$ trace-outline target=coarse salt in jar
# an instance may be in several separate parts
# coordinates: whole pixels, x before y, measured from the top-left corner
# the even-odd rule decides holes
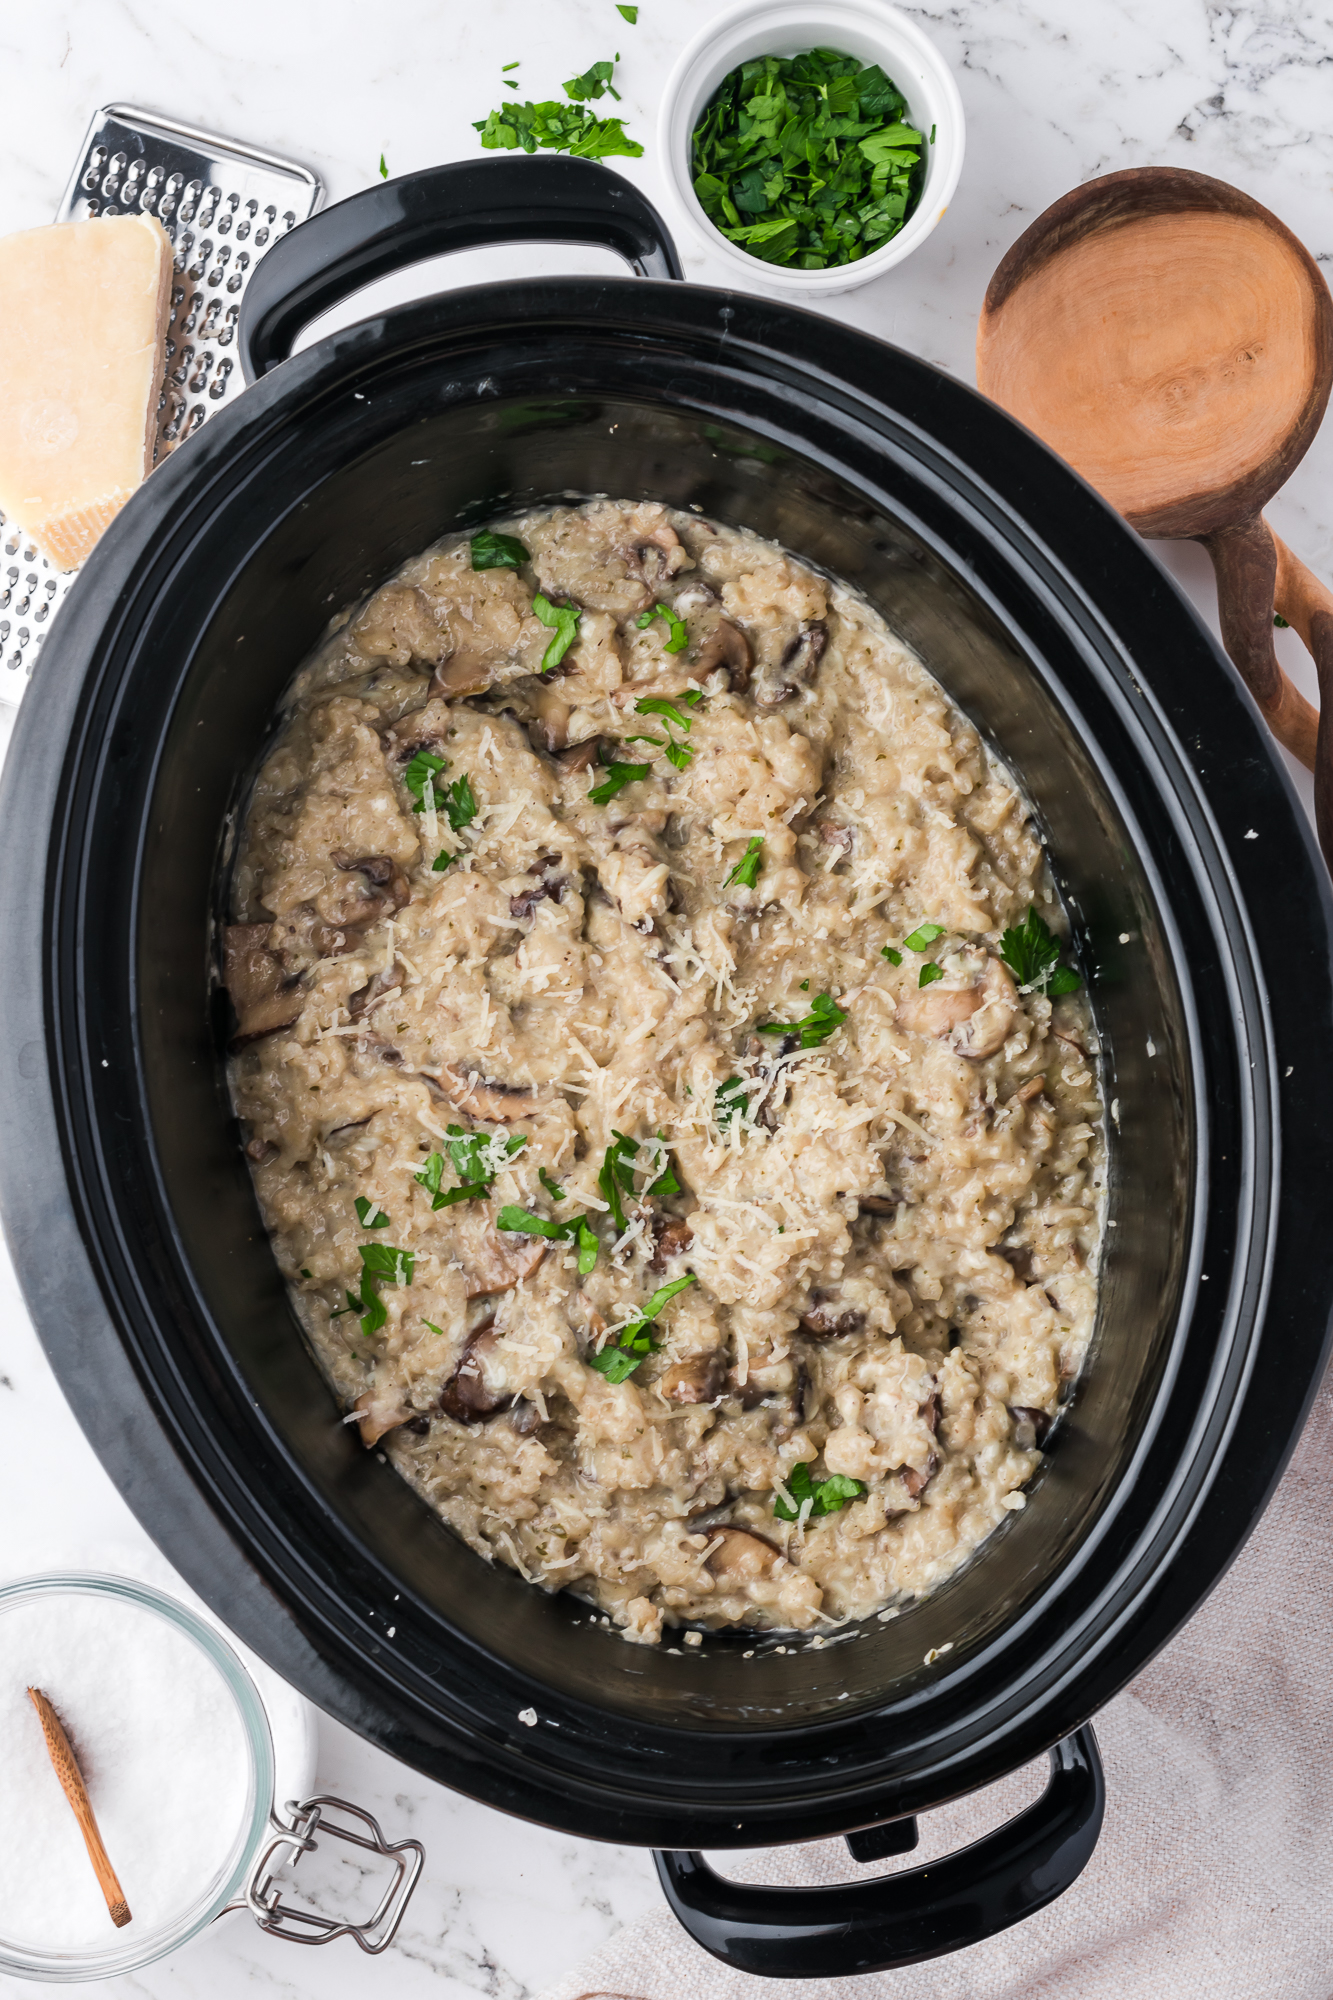
[[[421,1851],[415,1842],[386,1844],[372,1819],[342,1801],[319,1799],[289,1805],[287,1819],[274,1812],[275,1759],[265,1707],[249,1674],[224,1640],[192,1611],[152,1588],[121,1578],[73,1573],[26,1579],[0,1586],[0,1765],[5,1803],[0,1816],[0,1971],[63,1984],[127,1972],[175,1950],[228,1908],[248,1907],[265,1930],[314,1943],[347,1933],[370,1952],[389,1943],[420,1871]],[[282,1902],[271,1878],[283,1860],[295,1861],[314,1844],[317,1830],[382,1855],[394,1863],[395,1876],[371,1922],[358,1926],[302,1911]],[[45,1693],[65,1730],[131,1916],[124,1929],[113,1924],[72,1809],[53,1767],[29,1687]],[[328,1817],[333,1806],[357,1820],[361,1831],[349,1831]]]

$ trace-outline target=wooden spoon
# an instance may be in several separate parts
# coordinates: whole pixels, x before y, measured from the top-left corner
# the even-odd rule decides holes
[[[991,277],[978,329],[978,386],[1064,456],[1143,536],[1199,540],[1215,563],[1223,642],[1278,739],[1315,773],[1317,825],[1325,859],[1333,865],[1333,596],[1272,534],[1261,511],[1304,455],[1322,419],[1333,383],[1333,300],[1314,260],[1289,230],[1257,202],[1227,184],[1187,170],[1149,166],[1097,178],[1056,201],[1014,244]],[[1274,602],[1315,658],[1322,703],[1318,712],[1299,694],[1277,663],[1272,636]]]

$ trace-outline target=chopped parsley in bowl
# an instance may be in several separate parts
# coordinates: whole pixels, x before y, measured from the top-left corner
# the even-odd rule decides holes
[[[888,243],[904,226],[920,201],[930,137],[913,126],[905,97],[881,66],[824,47],[787,57],[770,55],[743,62],[728,74],[709,101],[693,132],[691,168],[694,190],[705,213],[727,239],[766,263],[813,271],[853,263]]]

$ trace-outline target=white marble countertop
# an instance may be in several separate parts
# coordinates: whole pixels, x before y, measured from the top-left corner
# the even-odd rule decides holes
[[[46,0],[0,13],[0,234],[51,219],[93,110],[114,101],[155,109],[309,163],[335,201],[372,182],[383,150],[392,174],[478,153],[472,123],[502,99],[500,64],[518,59],[523,96],[557,95],[562,78],[619,49],[625,125],[647,148],[644,159],[614,163],[672,216],[654,157],[657,98],[679,47],[714,10],[713,0],[640,0],[638,25],[624,23],[609,0],[278,0],[235,0],[220,10],[169,0]],[[1140,163],[1178,163],[1236,183],[1273,209],[1325,263],[1333,261],[1332,144],[1326,112],[1333,18],[1294,0],[947,0],[908,9],[954,63],[969,123],[967,164],[953,209],[920,253],[873,285],[826,302],[822,311],[907,347],[971,383],[976,314],[992,267],[1021,230],[1062,191],[1096,174]],[[365,1804],[393,1834],[412,1832],[426,1844],[429,1864],[400,1938],[386,1958],[368,1962],[346,1942],[313,1956],[264,1937],[240,1916],[229,1917],[175,1958],[86,1992],[222,2000],[259,1990],[326,2000],[391,1991],[397,2000],[534,1994],[627,1920],[658,1905],[648,1854],[573,1840],[510,1820],[431,1784],[321,1717],[318,1784]],[[0,1253],[1,1578],[85,1559],[90,1539],[142,1549],[145,1538],[66,1409]],[[1326,431],[1268,513],[1282,536],[1325,576],[1333,574],[1333,433]],[[431,269],[435,284],[609,267],[599,253],[553,250],[472,252]],[[1210,567],[1192,544],[1158,549],[1208,620],[1214,612]],[[690,279],[727,281],[682,223],[678,240]],[[1314,676],[1293,632],[1278,647],[1292,677],[1313,697]],[[36,1991],[0,1977],[0,1994]]]

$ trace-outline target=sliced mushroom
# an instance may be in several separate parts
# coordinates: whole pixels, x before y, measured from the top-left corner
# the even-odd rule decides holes
[[[360,872],[367,885],[361,907],[340,928],[364,928],[406,906],[412,897],[408,879],[391,856],[381,855],[352,856],[344,850],[333,850],[330,858],[341,872]]]
[[[654,1246],[649,1268],[653,1271],[662,1271],[670,1259],[684,1253],[690,1246],[693,1240],[692,1228],[688,1221],[681,1218],[668,1216],[656,1221],[653,1226]]]
[[[724,669],[728,672],[730,691],[741,696],[749,691],[753,662],[749,640],[743,629],[732,620],[722,617],[703,641],[692,665],[694,676],[701,681],[714,671]]]
[[[867,1322],[865,1312],[854,1309],[838,1310],[832,1299],[813,1299],[810,1309],[800,1318],[800,1327],[813,1338],[824,1339],[860,1332]]]
[[[933,1392],[918,1407],[918,1414],[932,1434],[937,1432],[940,1412],[940,1400],[938,1392]]]
[[[493,676],[493,664],[463,649],[457,649],[435,668],[428,692],[432,698],[458,699],[481,692],[490,686]]]
[[[713,1402],[721,1393],[726,1379],[726,1364],[721,1354],[715,1351],[705,1356],[696,1356],[670,1367],[657,1382],[658,1391],[665,1399],[683,1405],[695,1405]]]
[[[351,994],[348,1003],[349,1016],[354,1022],[364,1018],[382,1001],[401,990],[405,970],[395,958],[391,966],[376,972],[366,984]]]
[[[1040,1448],[1051,1426],[1053,1416],[1045,1410],[1028,1406],[1011,1406],[1009,1412],[1013,1425],[1014,1443],[1021,1449]]]
[[[900,1202],[891,1196],[861,1195],[858,1199],[859,1213],[885,1217],[891,1217],[896,1215]]]
[[[1017,995],[1011,975],[999,960],[989,956],[981,979],[970,986],[956,987],[939,983],[898,995],[896,1016],[898,1025],[912,1032],[945,1040],[956,1054],[977,1062],[997,1053],[1011,1032],[1017,1005]]]
[[[225,926],[223,933],[224,981],[239,1020],[231,1045],[237,1047],[295,1023],[305,1001],[300,976],[289,977],[281,960],[265,946],[272,926],[264,923]]]
[[[510,1426],[517,1435],[524,1437],[532,1435],[540,1428],[542,1421],[541,1413],[537,1405],[520,1396],[515,1398],[508,1412],[508,1421]]]
[[[506,1232],[502,1235],[488,1222],[478,1241],[470,1246],[465,1261],[465,1291],[468,1299],[496,1294],[513,1288],[537,1270],[549,1246],[545,1239]]]
[[[1013,1092],[1007,1102],[1025,1105],[1032,1102],[1040,1096],[1045,1086],[1046,1080],[1044,1074],[1037,1074],[1029,1078]]]
[[[563,900],[567,879],[558,873],[560,856],[550,854],[538,858],[539,878],[534,886],[510,898],[510,915],[516,918],[527,918],[532,916],[537,905],[546,898],[558,903]]]
[[[909,1499],[917,1499],[924,1490],[938,1468],[939,1460],[937,1454],[932,1452],[923,1471],[909,1466],[902,1469],[900,1477]]]
[[[280,1148],[271,1141],[255,1136],[247,1143],[245,1150],[247,1157],[257,1165],[266,1164],[279,1156]]]
[[[819,837],[824,843],[841,849],[844,854],[851,854],[854,842],[853,830],[849,827],[829,821],[822,821],[817,829]]]
[[[445,1385],[440,1398],[440,1409],[460,1423],[471,1424],[509,1408],[515,1399],[508,1389],[494,1387],[488,1378],[487,1365],[495,1353],[500,1338],[488,1321],[468,1338],[456,1369]]]
[[[689,613],[720,602],[720,594],[716,588],[700,575],[693,574],[688,576],[676,594],[673,603],[673,608],[679,618]]]
[[[706,1560],[706,1567],[719,1581],[735,1586],[742,1586],[766,1578],[784,1558],[781,1551],[763,1537],[751,1531],[726,1525],[714,1530],[714,1538],[721,1538]]]
[[[568,728],[572,711],[568,702],[543,679],[532,692],[529,704],[532,712],[527,725],[529,740],[535,750],[550,755],[565,750],[568,744]]]
[[[540,1108],[540,1100],[529,1086],[510,1084],[497,1080],[466,1075],[447,1062],[435,1070],[419,1072],[425,1080],[458,1109],[465,1109],[477,1120],[505,1123],[536,1114]]]
[[[765,708],[776,707],[794,698],[813,681],[828,642],[828,626],[823,620],[805,624],[785,649],[777,668],[762,675],[755,696],[758,705]]]
[[[352,1135],[365,1130],[371,1121],[368,1115],[366,1118],[335,1127],[324,1136],[323,1144],[328,1145],[341,1145],[350,1139]]]
[[[598,761],[599,739],[594,737],[557,753],[555,760],[564,775],[576,775],[590,770]]]
[[[371,1389],[364,1392],[353,1405],[358,1417],[358,1427],[362,1443],[371,1449],[387,1433],[402,1426],[418,1414],[404,1403],[398,1390]]]

